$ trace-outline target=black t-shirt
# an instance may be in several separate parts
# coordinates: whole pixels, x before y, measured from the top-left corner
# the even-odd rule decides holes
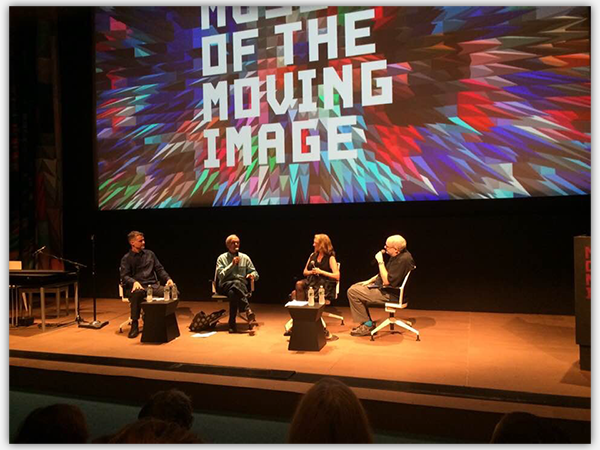
[[[385,265],[388,275],[389,286],[396,288],[400,287],[408,272],[415,268],[415,264],[412,256],[408,250],[404,249],[403,251],[394,257],[391,257]],[[398,290],[385,290],[384,288],[383,293],[398,298]],[[384,286],[380,275],[379,274],[374,283],[380,289]]]

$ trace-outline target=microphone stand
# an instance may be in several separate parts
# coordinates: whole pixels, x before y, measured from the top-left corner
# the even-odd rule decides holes
[[[80,323],[79,326],[81,328],[100,329],[105,326],[110,322],[106,321],[102,322],[97,320],[96,311],[96,283],[95,260],[95,235],[92,234],[91,238],[92,244],[92,280],[93,302],[93,321],[88,323]]]
[[[87,268],[87,266],[83,264],[61,257],[48,253],[44,253],[43,251],[39,251],[36,255],[36,259],[38,255],[43,254],[47,256],[63,262],[68,263],[72,265],[76,268],[77,285],[79,285],[79,277],[81,268]],[[56,326],[61,326],[70,325],[76,322],[79,324],[81,323],[80,312],[80,303],[78,298],[77,300],[76,317],[74,321],[69,322],[56,324]],[[47,324],[47,326],[51,326],[51,324]]]

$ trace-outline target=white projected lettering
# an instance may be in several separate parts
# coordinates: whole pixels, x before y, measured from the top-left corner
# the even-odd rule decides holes
[[[280,124],[265,124],[260,126],[258,130],[259,142],[258,165],[268,165],[268,150],[275,149],[276,164],[310,162],[319,161],[321,157],[319,136],[310,134],[303,139],[302,130],[317,130],[318,119],[312,119],[303,121],[295,121],[292,125],[292,161],[285,161],[285,150],[284,131]],[[356,116],[344,116],[337,118],[330,118],[326,120],[326,125],[330,160],[353,159],[357,158],[357,150],[342,150],[339,144],[351,142],[351,133],[342,133],[339,127],[356,125]],[[247,166],[252,165],[251,148],[251,143],[254,136],[249,126],[245,126],[238,130],[234,127],[226,127],[225,132],[225,138],[227,147],[226,162],[227,167],[235,166],[236,161],[235,154],[236,149],[241,149],[242,155],[242,165]],[[220,129],[208,129],[203,133],[208,147],[208,156],[205,162],[205,168],[216,168],[222,164],[215,151],[219,142],[220,134]],[[269,138],[269,133],[275,136]]]
[[[203,83],[203,124],[210,123],[210,129],[204,130],[204,143],[206,150],[205,168],[217,168],[223,163],[217,156],[217,148],[226,145],[226,167],[236,165],[235,151],[241,152],[240,160],[245,167],[252,164],[252,139],[258,137],[259,149],[255,156],[260,166],[268,164],[268,154],[274,152],[276,164],[287,164],[285,149],[285,129],[279,124],[261,124],[254,133],[251,126],[218,128],[220,122],[235,120],[254,120],[267,108],[276,115],[282,116],[297,107],[300,114],[316,114],[319,109],[316,99],[322,92],[323,100],[320,110],[329,111],[339,107],[347,109],[357,106],[371,106],[389,104],[393,98],[391,76],[381,74],[387,70],[387,60],[370,60],[361,62],[358,71],[356,63],[323,68],[320,75],[316,69],[295,70],[284,73],[279,85],[276,75],[254,76],[253,67],[256,57],[256,42],[260,37],[259,28],[213,34],[201,38],[203,76],[227,75],[229,58],[229,70],[240,74],[240,78]],[[331,61],[352,56],[372,54],[376,52],[376,44],[367,42],[372,29],[366,23],[375,17],[374,9],[345,13],[343,33],[339,33],[338,15],[330,15],[320,19],[299,20],[275,25],[272,30],[282,44],[279,48],[285,66],[296,64],[295,46],[302,31],[308,50],[308,63],[324,59]],[[321,139],[318,128],[319,119],[302,117],[291,121],[292,163],[320,161],[321,157]],[[355,159],[359,154],[352,146],[352,133],[347,131],[357,124],[356,115],[324,118],[321,123],[327,134],[325,150],[330,160]],[[245,24],[257,21],[261,16],[257,7],[233,7],[230,18],[226,17],[225,7],[202,6],[201,28],[215,30],[226,26],[226,20],[232,20],[238,24]],[[288,16],[294,12],[292,6],[260,9],[266,19]],[[300,7],[300,13],[327,7]],[[218,107],[218,120],[214,117],[213,106]],[[358,94],[353,89],[357,82],[361,88]],[[343,48],[339,47],[338,37],[343,40]],[[315,85],[318,76],[323,84]]]

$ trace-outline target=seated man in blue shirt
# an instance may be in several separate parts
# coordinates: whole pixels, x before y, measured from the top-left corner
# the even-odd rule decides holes
[[[407,249],[406,239],[399,235],[392,235],[386,240],[385,249],[376,253],[375,258],[378,264],[378,273],[368,280],[356,283],[348,289],[347,294],[353,319],[358,326],[351,331],[351,336],[368,336],[375,327],[369,313],[368,307],[377,304],[382,305],[387,302],[398,302],[398,289],[389,290],[385,287],[399,288],[403,282],[408,272],[415,268],[415,264],[411,254]],[[383,258],[383,253],[387,253],[390,257],[386,265]]]
[[[122,258],[120,266],[120,276],[125,292],[131,292],[128,296],[130,303],[132,325],[128,337],[133,338],[137,337],[139,333],[139,327],[138,322],[141,310],[141,304],[146,298],[146,289],[150,284],[153,289],[153,296],[162,297],[164,294],[164,287],[159,284],[159,280],[163,282],[167,286],[172,286],[174,283],[169,275],[152,251],[145,249],[145,241],[144,234],[138,231],[131,231],[128,235],[128,240],[131,247],[130,251]]]
[[[248,289],[248,280],[258,280],[259,276],[249,256],[243,253],[239,252],[240,240],[236,235],[231,235],[226,238],[226,246],[228,251],[219,256],[216,264],[217,286],[217,291],[229,298],[229,333],[237,333],[236,320],[237,310],[252,325],[256,322],[255,315],[250,308],[248,300],[250,293]]]

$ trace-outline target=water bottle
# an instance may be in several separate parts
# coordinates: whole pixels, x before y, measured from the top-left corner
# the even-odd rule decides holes
[[[165,301],[169,301],[170,299],[170,290],[171,290],[170,286],[165,286],[164,291],[164,299]]]
[[[153,289],[151,285],[148,285],[147,292],[147,296],[146,298],[147,302],[152,302],[153,298]]]
[[[324,287],[321,285],[318,290],[318,303],[322,305],[325,304],[325,296]]]
[[[173,284],[172,287],[172,294],[171,296],[173,300],[177,300],[178,299],[178,295],[177,288],[175,284]]]
[[[314,306],[314,290],[312,286],[308,288],[308,305],[310,306]]]

